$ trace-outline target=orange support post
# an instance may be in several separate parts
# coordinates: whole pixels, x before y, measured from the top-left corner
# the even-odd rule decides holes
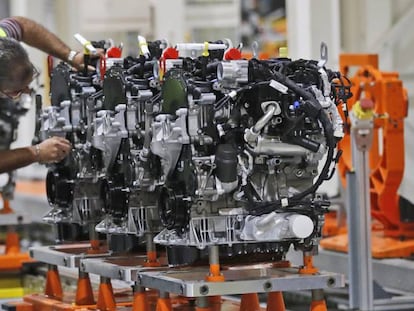
[[[18,234],[15,232],[8,232],[6,236],[6,245],[5,253],[8,254],[18,254],[20,251],[20,243]]]
[[[247,294],[243,294],[241,298],[240,309],[240,311],[260,311],[261,309],[259,303],[258,293],[247,293]]]
[[[210,282],[222,282],[225,280],[224,276],[220,271],[220,264],[210,264],[210,271],[209,275],[206,276],[206,280]]]
[[[135,285],[134,288],[132,311],[149,311],[149,305],[148,298],[146,294],[145,288],[142,287],[138,285]]]
[[[112,287],[110,279],[105,277],[101,277],[101,279],[98,292],[97,309],[101,310],[102,311],[112,311],[116,310],[116,305]]]
[[[78,305],[90,305],[95,304],[92,288],[89,276],[89,274],[85,272],[80,271],[79,274],[77,286],[76,296],[75,303]]]
[[[49,265],[46,277],[45,294],[47,296],[58,300],[62,300],[63,296],[63,293],[59,274],[58,269],[56,265]]]
[[[100,254],[107,251],[106,247],[102,245],[100,240],[96,239],[91,239],[90,242],[91,247],[87,250],[87,253],[90,254]]]
[[[27,252],[23,253],[20,252],[20,244],[19,237],[17,233],[13,231],[9,231],[6,235],[5,250],[4,254],[0,255],[0,271],[15,270],[21,269],[24,263],[33,261]]]
[[[168,293],[161,293],[160,291],[160,295],[158,299],[157,300],[156,311],[172,311],[172,305],[171,300]]]
[[[318,270],[313,264],[313,257],[312,255],[308,255],[304,253],[303,258],[303,266],[299,269],[299,273],[302,274],[313,274],[318,272]]]
[[[218,245],[212,245],[209,249],[209,275],[206,276],[206,280],[210,282],[223,282],[224,280],[224,276],[221,272],[219,258],[219,250]]]
[[[285,311],[285,305],[283,296],[282,292],[278,291],[279,292],[270,292],[268,295],[267,302],[267,306],[266,311]]]
[[[145,267],[160,267],[161,265],[161,264],[158,260],[157,256],[157,252],[155,251],[147,251],[147,259],[144,264]]]
[[[13,213],[13,210],[10,205],[10,201],[3,198],[3,207],[0,211],[0,214],[9,214]],[[2,197],[1,194],[0,197]]]
[[[8,254],[16,254],[20,252],[20,246],[19,237],[17,233],[13,231],[9,231],[6,236],[6,248],[5,253]],[[9,214],[13,213],[9,200],[7,200],[3,199],[3,207],[0,212],[0,214]]]
[[[94,252],[99,251],[100,247],[100,241],[98,240],[92,239],[94,240],[90,240],[91,248],[92,251]]]
[[[310,307],[310,311],[327,311],[327,308],[326,303],[324,297],[323,290],[321,289],[314,289],[316,290],[312,290],[312,302]]]
[[[220,271],[220,264],[210,264],[210,271],[209,275],[206,276],[206,281],[213,282],[224,282],[225,279],[223,274]],[[215,311],[221,303],[221,296],[209,296],[210,310],[212,307]]]
[[[0,271],[11,270],[16,270],[21,269],[24,263],[33,261],[27,252],[21,254],[20,245],[20,240],[18,234],[14,230],[14,226],[8,226],[8,232],[6,233],[5,248],[4,254],[0,255]],[[3,199],[3,207],[0,211],[0,215],[4,215],[13,214],[14,212],[10,205],[10,201],[3,198],[0,193],[0,200]]]
[[[156,247],[153,239],[154,237],[152,233],[146,233],[145,237],[146,239],[146,256],[147,256],[146,260],[144,264],[145,267],[157,267],[161,266],[161,265],[158,259],[157,254]]]
[[[212,309],[209,304],[209,297],[198,297],[197,296],[196,301],[195,311],[212,311]]]
[[[209,310],[212,311],[219,311],[221,310],[222,300],[220,295],[216,295],[218,296],[210,296],[208,297],[209,305]]]
[[[219,260],[219,250],[217,245],[214,245],[210,247],[209,252],[209,274],[205,277],[206,281],[211,282],[224,282],[225,278],[221,271]],[[215,311],[221,309],[221,296],[217,295],[219,296],[210,296],[209,299],[210,309]]]
[[[325,300],[321,300],[319,301],[312,301],[310,309],[310,311],[327,311],[327,308]]]

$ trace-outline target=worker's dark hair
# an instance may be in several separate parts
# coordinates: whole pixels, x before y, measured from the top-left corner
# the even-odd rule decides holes
[[[0,90],[9,89],[21,84],[22,82],[27,81],[32,77],[33,73],[33,66],[29,59],[28,55],[26,51],[23,47],[17,40],[10,38],[0,38]]]

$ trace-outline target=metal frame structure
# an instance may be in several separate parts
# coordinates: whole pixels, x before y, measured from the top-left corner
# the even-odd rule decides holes
[[[313,275],[307,275],[299,274],[299,267],[275,268],[270,265],[256,265],[258,266],[233,267],[229,267],[222,272],[225,280],[224,282],[208,282],[204,278],[208,272],[208,268],[182,269],[174,269],[163,271],[146,271],[139,273],[139,279],[140,285],[146,287],[184,296],[194,298],[206,296],[246,294],[251,293],[265,293],[283,291],[310,290],[341,287],[344,286],[344,279],[339,273],[319,272]]]
[[[210,264],[210,267],[197,267],[169,268],[165,266],[157,267],[145,267],[145,256],[125,256],[127,257],[99,258],[85,259],[81,261],[81,270],[88,273],[101,275],[101,282],[109,283],[112,278],[134,284],[134,298],[131,310],[147,310],[149,305],[156,304],[157,310],[177,310],[195,300],[195,310],[215,310],[219,304],[226,309],[229,302],[220,296],[225,295],[234,295],[241,294],[241,300],[236,308],[233,302],[231,307],[237,310],[259,310],[258,293],[268,293],[267,311],[285,310],[282,291],[312,290],[313,299],[311,310],[327,310],[323,296],[323,289],[344,287],[344,279],[342,275],[337,273],[324,272],[306,273],[303,267],[291,267],[288,262],[281,262],[277,264],[268,264],[237,266],[225,266],[221,267],[217,264]],[[106,291],[108,305],[102,307],[109,309],[116,304],[112,293]],[[214,249],[210,258],[210,262],[214,262]],[[153,290],[159,291],[154,300]]]

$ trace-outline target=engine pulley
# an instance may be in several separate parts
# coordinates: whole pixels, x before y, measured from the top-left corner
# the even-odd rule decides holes
[[[160,218],[164,226],[170,230],[174,229],[178,231],[182,231],[187,226],[189,219],[188,211],[190,207],[188,202],[184,200],[184,196],[178,192],[172,189],[167,187],[163,187],[160,192],[158,202],[158,207]]]

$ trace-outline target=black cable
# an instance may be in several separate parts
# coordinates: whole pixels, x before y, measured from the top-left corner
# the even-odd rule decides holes
[[[289,78],[278,72],[273,72],[274,79],[286,86],[305,100],[304,108],[307,113],[312,117],[319,120],[321,122],[326,140],[328,151],[326,161],[315,183],[307,189],[288,198],[288,206],[291,206],[297,203],[303,202],[303,199],[310,194],[315,193],[324,180],[328,177],[329,168],[334,156],[334,150],[336,143],[334,138],[332,125],[330,120],[326,113],[324,113],[323,108],[313,95],[302,88]],[[281,199],[273,202],[260,203],[250,202],[255,206],[247,208],[250,214],[259,215],[267,213],[283,206]]]
[[[259,86],[269,84],[269,82],[267,81],[262,81],[260,82],[255,82],[257,83],[247,85],[236,90],[233,91],[237,93],[237,95],[236,96],[232,98],[229,94],[226,95],[214,104],[214,110],[216,111],[221,109],[226,105],[232,101],[236,101],[236,98],[240,97],[240,95],[244,92],[248,90],[251,90]]]

